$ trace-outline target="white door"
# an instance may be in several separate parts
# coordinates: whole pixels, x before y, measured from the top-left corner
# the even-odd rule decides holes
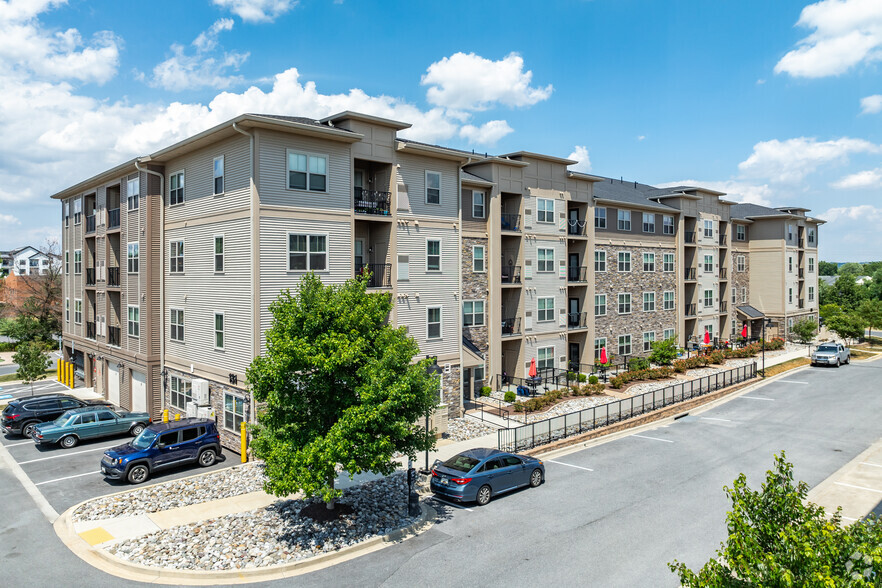
[[[119,369],[115,363],[111,362],[108,365],[107,373],[108,391],[108,400],[114,405],[119,407],[120,403]]]
[[[147,412],[147,402],[146,379],[145,374],[135,371],[131,371],[132,393],[132,412]]]

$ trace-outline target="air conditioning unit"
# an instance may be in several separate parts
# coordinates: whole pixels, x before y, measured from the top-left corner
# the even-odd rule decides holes
[[[186,408],[186,417],[197,417],[198,413],[198,405],[194,402],[188,402]]]
[[[209,407],[198,407],[197,414],[198,418],[215,419],[216,417],[214,408]]]
[[[192,382],[192,396],[195,403],[200,406],[205,406],[210,404],[209,393],[209,384],[207,380],[201,379],[194,379]]]

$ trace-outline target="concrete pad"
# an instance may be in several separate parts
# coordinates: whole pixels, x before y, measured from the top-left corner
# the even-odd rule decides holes
[[[262,491],[258,491],[237,496],[167,510],[146,515],[159,529],[166,529],[177,526],[189,524],[209,519],[266,507],[279,499]]]
[[[882,467],[877,467],[882,465],[882,438],[823,482],[808,492],[807,500],[825,508],[826,512],[833,513],[837,507],[842,507],[842,514],[846,521],[861,519],[870,513],[882,500]]]
[[[91,546],[113,540],[115,538],[108,531],[101,527],[97,527],[93,529],[79,533],[79,536]]]
[[[73,523],[74,531],[82,537],[93,531],[102,530],[111,535],[100,542],[101,544],[109,542],[117,542],[153,533],[161,529],[145,514],[128,516],[92,521],[80,521]]]

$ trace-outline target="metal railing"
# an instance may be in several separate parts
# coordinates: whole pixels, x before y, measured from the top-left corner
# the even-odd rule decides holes
[[[587,282],[588,268],[586,267],[569,266],[567,270],[567,276],[569,282]]]
[[[391,288],[391,264],[362,264],[355,267],[356,275],[362,275],[370,273],[367,283],[367,288]]]
[[[520,214],[514,214],[502,213],[501,216],[501,230],[506,231],[520,231]]]
[[[720,304],[720,311],[721,313],[725,313],[727,312],[728,304],[726,301],[721,301]]]
[[[581,220],[568,219],[568,225],[567,231],[569,235],[582,236],[587,235],[587,221]]]
[[[805,303],[804,299],[799,299],[798,303],[798,307],[799,309],[803,309],[805,307]]]
[[[470,417],[483,421],[494,422],[486,418],[487,413],[488,414],[504,419],[507,427],[511,427],[511,417],[512,409],[508,406],[503,406],[503,402],[498,399],[489,396],[477,398],[473,400],[463,400],[464,415]]]
[[[696,316],[696,304],[692,303],[694,304],[686,304],[685,307],[685,316],[689,317],[692,316]]]
[[[696,242],[696,232],[694,231],[685,231],[684,234],[684,243],[691,244],[697,243]]]
[[[722,232],[719,236],[719,245],[722,246],[726,246],[727,241],[727,235],[723,233]]]
[[[107,267],[107,287],[120,287],[120,267]]]
[[[89,321],[91,322],[86,322],[86,338],[95,340],[96,336],[96,325],[94,321]]]
[[[684,273],[684,279],[687,280],[696,280],[696,269],[695,267],[691,267],[689,268],[685,268]]]
[[[501,274],[501,284],[521,284],[521,266],[503,266]]]
[[[798,271],[798,278],[800,279],[804,279],[804,270],[803,268],[799,268]]]
[[[108,345],[119,346],[120,344],[120,327],[107,327],[108,335]]]
[[[90,233],[95,232],[96,226],[96,219],[95,215],[86,216],[86,227],[85,232]]]
[[[727,269],[725,268],[720,268],[719,271],[719,279],[722,280],[727,280]]]
[[[512,318],[502,319],[502,328],[501,335],[506,336],[519,335],[521,332],[521,321],[520,317],[516,317]]]
[[[386,216],[390,215],[391,196],[391,192],[374,191],[356,187],[354,190],[354,213]]]
[[[756,377],[757,370],[755,361],[750,364],[694,380],[679,382],[661,389],[648,392],[643,394],[513,428],[502,429],[498,431],[498,449],[505,451],[523,451],[561,439],[577,435],[703,395]]]
[[[120,228],[120,208],[112,209],[107,211],[108,217],[108,229]]]
[[[94,267],[92,268],[86,268],[86,275],[85,282],[86,286],[94,286],[96,283],[96,272]]]
[[[578,313],[568,313],[567,319],[567,323],[568,329],[572,330],[577,329],[583,328],[587,328],[589,325],[588,312],[580,312]]]

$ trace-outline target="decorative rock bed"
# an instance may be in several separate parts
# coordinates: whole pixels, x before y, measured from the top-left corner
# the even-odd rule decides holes
[[[463,417],[448,420],[448,430],[446,434],[446,438],[458,442],[484,436],[495,432],[498,428],[470,417]]]

